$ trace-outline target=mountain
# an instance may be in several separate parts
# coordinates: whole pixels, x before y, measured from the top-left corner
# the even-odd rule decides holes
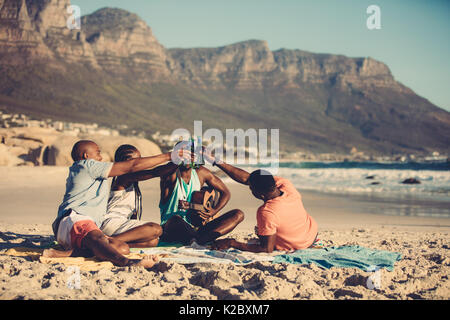
[[[104,8],[81,18],[81,30],[67,28],[69,0],[0,0],[0,109],[12,112],[21,112],[41,118],[47,117],[70,121],[97,122],[102,125],[123,124],[149,133],[158,130],[168,134],[178,127],[192,130],[194,120],[203,120],[203,128],[280,129],[280,146],[287,151],[335,152],[348,153],[353,147],[371,154],[413,153],[422,154],[434,151],[450,154],[450,113],[434,105],[394,79],[387,65],[369,57],[353,58],[340,55],[320,54],[299,50],[282,49],[271,52],[266,41],[251,40],[214,48],[169,49],[160,44],[147,24],[135,14],[120,9]]]

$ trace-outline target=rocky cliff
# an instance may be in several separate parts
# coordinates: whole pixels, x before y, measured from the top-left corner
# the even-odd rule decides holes
[[[192,49],[172,49],[168,50],[174,64],[170,66],[173,74],[180,81],[206,88],[222,89],[226,88],[249,89],[278,88],[300,88],[304,83],[325,84],[330,84],[345,90],[352,88],[385,87],[408,93],[412,92],[394,80],[388,67],[382,63],[370,58],[350,58],[343,56],[334,55],[316,54],[299,50],[290,50],[282,49],[271,52],[266,41],[252,40],[218,48]]]
[[[386,64],[368,57],[351,58],[340,55],[317,54],[300,50],[270,50],[266,41],[251,40],[216,48],[168,49],[159,43],[149,26],[135,14],[119,9],[104,8],[81,18],[81,30],[67,28],[69,0],[0,0],[0,72],[7,76],[0,78],[0,104],[12,111],[19,111],[68,120],[85,121],[93,119],[100,123],[124,123],[147,130],[159,130],[170,133],[174,128],[192,125],[194,119],[203,119],[206,127],[224,128],[232,122],[234,127],[282,128],[281,142],[289,147],[317,151],[349,151],[353,146],[361,150],[383,152],[427,152],[431,150],[449,151],[450,125],[450,114],[435,106],[395,80]]]
[[[170,74],[166,64],[168,59],[165,48],[161,45],[153,35],[150,27],[136,15],[120,9],[110,9],[106,8],[97,11],[90,15],[83,17],[81,21],[87,42],[91,47],[97,62],[104,71],[120,76],[120,75],[132,73],[139,78],[144,80],[153,81],[164,79],[168,79]]]
[[[70,30],[67,26],[70,14],[66,12],[71,0],[4,0],[0,4],[1,50],[8,55],[1,63],[33,63],[37,60],[46,58],[63,60],[64,63],[82,63],[118,76],[132,74],[143,81],[177,81],[193,86],[212,89],[230,89],[299,88],[304,83],[331,84],[345,90],[349,88],[385,87],[404,92],[411,92],[395,81],[386,65],[370,58],[349,58],[344,56],[316,54],[299,50],[289,50],[283,49],[271,52],[266,41],[251,40],[217,48],[173,49],[166,49],[158,42],[149,26],[135,14],[119,9],[104,8],[81,18],[81,29]]]
[[[0,5],[0,54],[2,54],[2,63],[16,65],[32,64],[51,59],[53,66],[64,67],[68,64],[82,64],[89,67],[118,75],[132,74],[141,76],[142,80],[157,80],[162,77],[167,79],[169,74],[166,64],[165,49],[161,46],[153,35],[151,29],[139,18],[135,15],[122,10],[105,8],[81,19],[81,29],[69,29],[67,25],[71,15],[67,10],[70,0],[4,0]]]

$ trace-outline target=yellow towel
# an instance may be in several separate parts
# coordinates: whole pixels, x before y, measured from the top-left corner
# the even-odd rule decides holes
[[[9,249],[3,254],[13,256],[27,257],[30,257],[33,261],[38,260],[42,254],[44,250],[45,249],[34,248],[18,247],[16,248]]]
[[[111,262],[107,261],[101,261],[95,258],[72,257],[60,258],[48,258],[42,256],[44,249],[32,248],[18,247],[7,250],[4,254],[12,256],[29,257],[34,261],[38,260],[42,263],[49,264],[54,264],[61,263],[68,266],[78,266],[80,270],[87,271],[97,271],[103,269],[110,269],[115,266]],[[146,254],[132,253],[126,256],[127,258],[132,259],[142,259]]]

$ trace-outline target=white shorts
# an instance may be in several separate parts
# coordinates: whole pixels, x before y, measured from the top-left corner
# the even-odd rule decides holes
[[[118,235],[132,229],[145,224],[149,222],[139,220],[116,217],[108,218],[102,223],[101,227],[101,231],[108,236],[113,236]]]

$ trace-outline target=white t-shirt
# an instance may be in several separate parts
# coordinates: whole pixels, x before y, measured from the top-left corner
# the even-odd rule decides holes
[[[124,218],[129,219],[136,211],[136,197],[134,187],[134,185],[132,185],[124,190],[111,191],[110,194],[107,207],[107,212],[104,218],[105,220],[111,218]]]

